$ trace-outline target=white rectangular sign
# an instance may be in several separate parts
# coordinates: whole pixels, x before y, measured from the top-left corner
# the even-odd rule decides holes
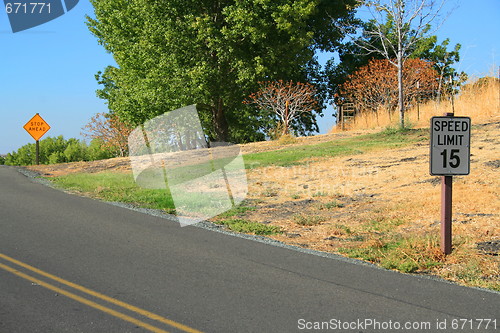
[[[458,175],[468,175],[470,171],[470,142],[471,120],[469,117],[461,117],[444,116],[440,117],[432,117],[431,122],[431,135],[430,158],[430,175],[443,175],[447,176]]]

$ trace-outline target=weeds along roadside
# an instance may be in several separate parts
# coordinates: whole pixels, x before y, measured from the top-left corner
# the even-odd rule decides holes
[[[327,250],[376,263],[383,267],[411,273],[420,273],[437,275],[466,285],[483,287],[498,290],[498,263],[478,254],[475,248],[474,240],[465,236],[455,237],[455,250],[451,257],[444,258],[440,256],[438,240],[433,233],[412,235],[398,229],[404,228],[408,221],[391,218],[380,218],[378,222],[367,220],[355,226],[338,223],[332,226],[331,236],[341,239],[339,246]],[[306,165],[311,160],[319,160],[342,156],[352,156],[359,157],[368,152],[385,151],[395,148],[402,148],[428,140],[427,130],[404,130],[387,129],[380,133],[306,146],[292,146],[279,150],[245,155],[245,161],[249,170],[257,170],[270,166],[286,168],[291,167],[299,168]],[[54,181],[64,188],[109,201],[121,201],[144,207],[162,209],[169,213],[175,213],[172,201],[164,191],[139,189],[135,184],[131,175],[126,173],[109,173],[79,174],[57,177]],[[267,236],[286,241],[290,230],[266,221],[254,221],[251,215],[265,203],[267,198],[272,198],[277,194],[271,189],[259,194],[261,202],[248,201],[234,210],[220,215],[211,221],[234,231]],[[332,198],[326,193],[316,191],[307,196],[321,203],[314,209],[328,211],[341,211],[345,204],[337,198]],[[324,218],[309,214],[298,214],[291,220],[295,225],[305,228],[315,228],[325,223]],[[289,198],[298,201],[305,199],[304,195],[294,194]],[[309,246],[308,244],[294,242],[294,245]],[[384,226],[391,226],[387,231]]]

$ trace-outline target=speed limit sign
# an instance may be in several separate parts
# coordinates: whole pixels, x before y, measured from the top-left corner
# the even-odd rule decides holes
[[[430,175],[437,175],[452,176],[455,175],[468,175],[470,171],[470,142],[471,120],[469,117],[453,117],[444,116],[440,117],[431,117],[431,135],[430,158]]]

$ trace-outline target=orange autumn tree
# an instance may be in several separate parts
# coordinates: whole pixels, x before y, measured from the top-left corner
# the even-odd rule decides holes
[[[319,104],[316,98],[317,90],[312,84],[299,82],[278,80],[279,81],[273,81],[259,82],[260,88],[256,93],[250,95],[246,103],[252,103],[256,104],[258,108],[265,110],[269,110],[273,112],[278,116],[283,127],[283,135],[289,134],[290,126],[302,113],[309,112],[318,109]]]
[[[128,137],[134,128],[129,123],[122,121],[116,114],[98,113],[92,117],[90,121],[83,129],[83,135],[92,139],[96,139],[102,142],[102,147],[108,149],[121,157],[128,155]]]
[[[398,106],[398,89],[397,68],[390,63],[388,59],[372,59],[367,65],[362,67],[348,77],[347,81],[340,87],[338,96],[341,100],[353,102],[360,112],[378,112],[379,108],[383,107],[387,108],[390,112],[394,111]],[[408,59],[405,63],[403,73],[403,83],[405,87],[405,94],[404,99],[405,107],[409,106],[417,100],[422,101],[429,99],[436,95],[438,87],[438,74],[433,67],[433,63],[422,59]]]

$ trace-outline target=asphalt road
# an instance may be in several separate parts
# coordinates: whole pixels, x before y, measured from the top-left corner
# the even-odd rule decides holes
[[[406,275],[336,259],[322,257],[191,226],[182,228],[169,220],[65,193],[40,184],[21,174],[14,168],[0,167],[0,333],[31,332],[306,332],[320,331],[307,328],[322,327],[329,332],[375,332],[402,331],[407,324],[419,329],[407,331],[452,332],[493,332],[493,321],[485,331],[485,320],[479,325],[478,319],[496,319],[496,328],[500,330],[500,294],[477,289],[467,288],[422,277]],[[460,329],[451,329],[458,324]]]

